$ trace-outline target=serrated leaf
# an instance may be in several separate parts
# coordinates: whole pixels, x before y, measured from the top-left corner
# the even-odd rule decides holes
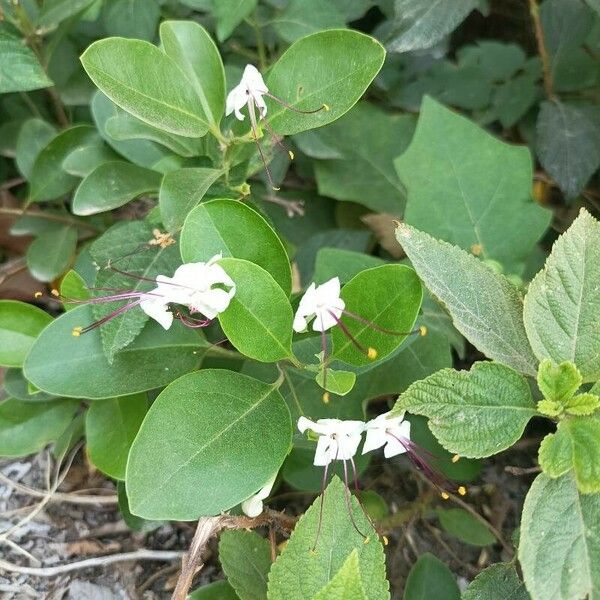
[[[532,348],[539,359],[550,358],[556,362],[570,361],[575,364],[581,373],[584,383],[600,380],[600,332],[597,307],[600,303],[600,287],[598,283],[600,276],[600,224],[583,208],[569,229],[555,243],[543,269],[536,276],[531,283],[524,302],[524,322]]]
[[[470,458],[479,458],[495,454],[509,447],[519,439],[527,423],[537,413],[526,378],[509,368],[498,363],[476,362],[470,371],[456,371],[452,369],[445,369],[411,385],[399,398],[394,408],[396,414],[405,410],[429,417],[429,427],[438,440],[448,451]]]
[[[559,426],[556,432],[545,436],[540,445],[538,453],[538,460],[541,468],[550,478],[556,478],[568,472],[573,467],[573,451],[572,440],[567,429]]]
[[[360,571],[358,552],[354,549],[340,569],[324,588],[315,595],[313,600],[368,600],[368,597],[363,586]]]
[[[325,104],[330,108],[311,115],[295,113],[272,101],[267,99],[269,121],[274,131],[283,135],[289,135],[328,124],[345,114],[359,99],[381,68],[385,57],[385,50],[374,38],[358,32],[349,30],[329,30],[307,36],[297,41],[288,48],[270,70],[267,83],[271,93],[299,110],[314,110]],[[354,59],[358,56],[362,57],[359,62]]]
[[[475,0],[455,0],[451,3],[444,0],[395,0],[394,7],[395,17],[394,21],[395,35],[387,47],[389,51],[399,53],[428,48],[434,46],[455,29],[479,3]]]
[[[453,574],[447,566],[437,558],[429,553],[423,553],[412,567],[407,579],[403,597],[403,600],[427,600],[435,598],[437,600],[460,600],[460,591]]]
[[[475,124],[426,96],[423,103],[415,134],[409,147],[394,163],[401,180],[407,189],[406,223],[435,237],[459,246],[468,251],[475,247],[480,257],[499,261],[509,273],[521,273],[526,259],[550,223],[551,213],[534,203],[531,194],[532,162],[528,147],[509,145],[493,137]]]
[[[455,246],[438,240],[406,224],[401,224],[396,231],[398,240],[410,259],[413,266],[427,287],[445,306],[452,317],[454,325],[469,341],[488,357],[511,367],[523,373],[534,376],[537,372],[537,361],[530,347],[523,323],[523,304],[517,289],[501,275],[496,273],[478,259]]]
[[[153,238],[152,228],[142,220],[117,224],[108,230],[91,245],[90,252],[95,262],[100,269],[96,277],[95,287],[147,291],[156,286],[151,282],[130,277],[106,268],[110,260],[115,262],[119,270],[132,274],[136,277],[153,279],[159,274],[171,277],[180,263],[177,245],[164,247],[147,245]],[[141,331],[149,318],[142,310],[136,307],[102,325],[100,329],[104,349],[109,363],[113,361],[116,353],[130,344]],[[92,309],[96,319],[101,319],[121,306],[125,305],[127,301],[92,305]],[[112,292],[96,292],[98,296],[107,295]]]
[[[581,192],[592,175],[600,165],[600,112],[595,105],[573,105],[556,101],[542,102],[537,123],[537,150],[542,166],[557,183],[568,199],[573,199]]]
[[[582,416],[589,415],[596,411],[600,406],[600,397],[591,393],[582,393],[571,398],[565,402],[565,410],[569,415]]]
[[[217,515],[249,497],[271,476],[279,469],[291,445],[291,418],[283,399],[275,387],[228,370],[204,369],[180,378],[164,390],[153,403],[132,446],[127,466],[126,485],[132,513],[148,519],[193,520],[203,515]],[[161,453],[154,452],[158,443]]]
[[[101,471],[114,479],[125,480],[125,469],[130,448],[148,409],[148,400],[146,394],[138,394],[93,402],[87,412],[85,425],[88,453],[92,463]]]
[[[542,473],[535,480],[525,499],[521,523],[518,555],[527,588],[533,600],[570,600],[596,597],[600,592],[600,494],[581,495],[577,489],[574,477],[568,473],[555,480]]]
[[[582,377],[579,371],[575,365],[568,361],[563,362],[557,365],[547,358],[540,362],[537,379],[538,386],[545,399],[562,402],[571,398],[582,384]]]
[[[241,600],[265,600],[267,593],[267,581],[268,573],[272,563],[271,558],[271,548],[268,541],[252,531],[230,530],[222,533],[219,542],[219,560],[228,581],[232,586]]]
[[[530,596],[512,564],[501,563],[490,566],[476,576],[469,586],[463,593],[461,600],[530,600]]]
[[[369,600],[385,600],[389,598],[388,583],[385,578],[384,551],[376,533],[366,518],[356,499],[352,497],[350,502],[354,520],[361,532],[370,537],[367,544],[363,538],[353,527],[346,503],[344,485],[336,475],[324,492],[321,528],[318,536],[321,496],[317,499],[299,520],[285,548],[269,571],[268,600],[304,600],[312,598],[332,580],[354,550],[358,553],[358,561],[364,589],[368,591]]]
[[[53,82],[49,78],[40,64],[34,53],[27,45],[25,41],[4,31],[0,31],[0,55],[3,59],[0,63],[0,93],[23,92],[52,86]]]

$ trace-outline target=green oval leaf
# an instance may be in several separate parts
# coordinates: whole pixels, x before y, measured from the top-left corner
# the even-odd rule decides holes
[[[496,538],[486,526],[465,510],[460,508],[452,508],[450,509],[438,509],[436,513],[442,526],[446,532],[462,541],[475,546],[486,546],[496,543]]]
[[[235,372],[211,369],[188,374],[174,382],[161,393],[151,407],[132,446],[128,463],[126,485],[132,513],[148,519],[192,520],[204,515],[216,515],[238,504],[249,497],[278,470],[290,448],[292,429],[290,414],[284,401],[276,388]]]
[[[398,332],[410,332],[414,325],[422,302],[422,288],[418,277],[414,270],[403,265],[384,265],[357,273],[341,290],[341,298],[346,302],[346,310],[372,322],[379,327]],[[348,316],[342,316],[343,322],[355,339],[365,348],[374,348],[377,352],[377,358],[383,358],[395,350],[405,339],[407,335],[394,335],[378,331],[369,324],[363,323]],[[360,366],[372,363],[370,359],[356,347],[339,326],[332,329],[333,349],[333,357],[349,364]]]
[[[291,306],[285,293],[270,275],[260,266],[245,260],[224,257],[219,263],[236,284],[236,293],[227,309],[218,318],[223,330],[234,347],[247,356],[263,362],[272,362],[293,356],[291,348],[293,315]]]
[[[205,260],[218,253],[254,263],[266,270],[288,295],[291,291],[291,271],[289,259],[281,241],[275,232],[260,214],[240,201],[225,199],[218,199],[205,202],[193,210],[187,217],[182,231],[180,244],[182,259],[186,262]]]
[[[128,163],[119,161],[110,161],[100,165],[85,177],[75,192],[72,209],[74,214],[85,216],[108,211],[119,207],[145,193],[157,192],[162,178],[160,173]]]
[[[57,439],[68,426],[79,406],[79,402],[72,400],[56,400],[49,402],[32,403],[9,399],[0,403],[0,456],[23,456],[34,453],[45,447],[48,443]]]
[[[330,108],[310,115],[295,113],[267,99],[269,121],[274,131],[280,134],[289,135],[328,124],[345,114],[360,98],[382,67],[385,57],[385,50],[378,41],[367,35],[355,31],[339,29],[319,32],[300,39],[289,47],[271,69],[267,81],[270,92],[285,102],[301,110],[314,110],[325,104]]]
[[[145,41],[119,38],[109,38],[94,42],[80,57],[84,68],[94,83],[116,104],[140,119],[151,125],[169,132],[189,137],[200,137],[206,134],[208,126],[198,98],[188,79],[175,62],[155,46]]]
[[[111,477],[118,480],[124,480],[127,460],[130,448],[143,420],[148,408],[148,402],[146,394],[136,394],[136,395],[100,400],[92,403],[87,412],[85,426],[88,453],[92,463],[101,471]]]
[[[445,564],[433,555],[429,553],[423,553],[411,569],[406,582],[406,586],[404,591],[403,600],[426,600],[435,598],[437,600],[460,600],[460,591],[456,582],[455,576]]]
[[[32,275],[40,281],[49,282],[59,277],[69,266],[74,258],[77,242],[77,229],[69,224],[48,230],[40,234],[27,249],[26,258],[28,268]]]
[[[149,322],[135,341],[116,355],[112,364],[108,363],[104,353],[99,329],[94,329],[78,337],[72,335],[72,328],[89,324],[95,320],[90,306],[86,305],[71,310],[53,321],[41,334],[31,349],[25,362],[24,371],[26,378],[43,391],[59,396],[100,399],[126,395],[161,387],[195,368],[200,361],[202,349],[207,347],[208,343],[195,332],[181,327],[173,327],[167,332],[155,322]]]
[[[42,330],[52,321],[52,317],[42,310],[32,305],[17,301],[9,300],[0,300],[0,365],[8,367],[21,367],[33,343]]]

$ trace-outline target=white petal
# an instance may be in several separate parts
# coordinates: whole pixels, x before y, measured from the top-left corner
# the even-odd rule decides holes
[[[293,330],[298,333],[304,332],[307,328],[308,323],[306,318],[296,313],[293,323]]]
[[[263,501],[255,495],[243,502],[242,501],[241,508],[243,513],[252,518],[258,517],[263,511]]]
[[[317,306],[316,286],[314,281],[307,289],[301,299],[298,306],[297,313],[295,313],[305,317],[314,314],[316,310]]]
[[[260,117],[262,118],[266,117],[267,111],[267,107],[262,95],[254,93],[253,96],[254,101],[259,111]]]
[[[327,331],[337,324],[337,321],[334,315],[330,314],[329,310],[317,310],[316,317],[313,323],[313,330],[317,332],[322,332]]]
[[[385,458],[389,458],[397,455],[405,453],[407,451],[403,444],[401,444],[398,440],[394,438],[387,434],[387,443],[384,449],[384,454]]]
[[[243,121],[245,117],[239,111],[246,105],[248,98],[246,86],[241,83],[230,91],[226,100],[226,116],[230,115],[233,111],[238,120]]]
[[[241,81],[251,93],[256,93],[263,94],[269,91],[261,74],[255,66],[251,64],[247,64],[244,70]]]
[[[362,438],[361,434],[354,434],[356,435],[341,436],[339,439],[339,451],[337,457],[338,460],[348,460],[353,457],[356,453],[359,445]]]
[[[304,433],[308,429],[313,430],[317,426],[316,422],[312,421],[304,416],[298,418],[297,427],[300,433]]]
[[[140,302],[140,308],[150,317],[155,320],[166,330],[170,328],[173,322],[173,314],[169,311],[166,303],[165,303],[162,298],[157,300],[144,300]]]
[[[335,277],[318,286],[317,290],[318,300],[321,303],[330,305],[335,303],[335,301],[339,299],[341,287],[340,281],[338,277]]]
[[[325,435],[319,437],[313,462],[313,466],[326,466],[333,460],[338,453],[338,447],[337,442],[330,437]]]
[[[398,438],[406,440],[410,440],[411,423],[408,421],[402,421],[399,426],[393,429],[393,432]]]
[[[368,428],[366,432],[366,437],[364,445],[362,450],[362,454],[372,451],[381,447],[386,444],[387,440],[386,434],[384,429],[379,428]]]

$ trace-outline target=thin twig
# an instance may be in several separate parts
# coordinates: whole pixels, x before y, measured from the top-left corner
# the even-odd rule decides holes
[[[530,14],[533,22],[536,41],[540,57],[542,62],[544,89],[548,98],[552,100],[556,99],[553,88],[553,79],[549,56],[545,42],[545,39],[539,13],[539,8],[537,0],[529,0]]]
[[[118,503],[118,497],[113,494],[104,496],[86,495],[74,493],[67,493],[55,492],[49,500],[51,502],[63,502],[84,505],[92,504],[113,505]],[[1,482],[20,492],[32,497],[44,498],[47,496],[47,492],[29,487],[12,480],[0,472],[0,482]]]
[[[0,191],[3,191],[8,190],[19,185],[20,185],[26,181],[24,178],[15,178],[7,180],[0,184]]]
[[[29,575],[40,577],[52,577],[78,570],[96,567],[102,567],[119,562],[147,560],[166,561],[171,561],[179,558],[185,553],[178,551],[157,551],[149,549],[142,549],[131,552],[92,558],[84,560],[52,567],[28,567],[16,565],[7,561],[0,559],[0,571],[14,572]]]

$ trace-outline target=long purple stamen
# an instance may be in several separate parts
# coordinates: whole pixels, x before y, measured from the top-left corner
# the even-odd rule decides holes
[[[85,327],[75,327],[72,332],[74,336],[78,337],[78,336],[98,327],[118,316],[123,313],[139,305],[142,300],[136,300],[136,301],[126,304],[112,312],[95,322]]]
[[[365,541],[369,537],[361,532],[356,523],[354,518],[350,495],[351,497],[350,491],[348,485],[348,480],[347,461],[343,459],[343,466],[345,486],[345,499],[351,522],[354,528],[357,532]]]
[[[273,190],[278,191],[280,188],[275,185],[263,151],[259,139],[256,115],[254,110],[255,104],[254,98],[249,94],[247,106],[250,118],[252,134],[257,147],[270,184]]]
[[[326,386],[327,382],[327,370],[328,366],[327,359],[327,341],[324,329],[323,319],[321,315],[321,338],[323,357],[323,383],[324,393],[322,398],[325,403],[329,403],[329,393]]]
[[[369,352],[352,334],[347,327],[337,316],[333,311],[329,310],[329,314],[334,318],[337,324],[343,332],[354,345],[363,353],[368,356]]]
[[[343,314],[361,323],[365,324],[369,326],[373,329],[380,332],[392,335],[401,336],[405,336],[422,332],[422,329],[420,328],[407,332],[400,332],[382,327],[371,321],[359,315],[348,310],[344,309]]]
[[[319,518],[317,531],[314,542],[312,550],[314,553],[319,538],[322,526],[324,502],[324,498],[326,487],[329,464],[328,462],[324,468],[324,472],[322,482],[321,490]]]
[[[203,328],[208,326],[213,320],[207,319],[196,319],[192,317],[185,315],[178,310],[174,316],[179,320],[186,326],[192,328]]]

